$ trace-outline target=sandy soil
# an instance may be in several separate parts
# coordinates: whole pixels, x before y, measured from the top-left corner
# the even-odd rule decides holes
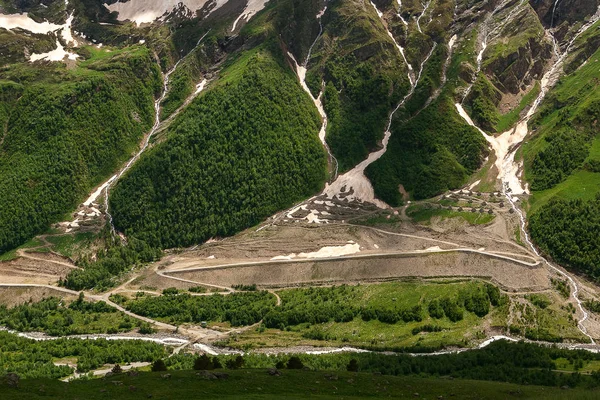
[[[0,304],[11,307],[31,301],[33,302],[37,302],[45,298],[52,297],[57,297],[64,298],[68,300],[76,299],[76,296],[65,292],[47,287],[30,287],[0,287]]]
[[[63,265],[55,263],[29,259],[20,258],[12,261],[0,263],[0,283],[17,283],[40,284],[55,284],[62,276],[63,278],[73,269]]]
[[[511,261],[493,258],[474,253],[451,252],[442,254],[432,253],[405,255],[395,255],[364,257],[345,257],[337,259],[315,260],[295,260],[291,262],[269,262],[256,265],[234,267],[221,267],[180,272],[171,272],[170,275],[205,283],[231,286],[239,284],[256,284],[262,287],[288,287],[303,284],[324,284],[369,281],[380,281],[414,277],[453,277],[460,276],[479,277],[492,280],[507,290],[517,291],[546,289],[550,287],[548,275],[545,269],[540,265],[529,267]]]

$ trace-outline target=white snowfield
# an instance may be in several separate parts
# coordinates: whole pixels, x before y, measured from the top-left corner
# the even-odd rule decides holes
[[[0,14],[0,27],[8,30],[21,29],[37,34],[48,34],[60,31],[61,36],[68,45],[78,46],[78,41],[74,38],[71,26],[74,18],[73,14],[69,15],[64,25],[58,25],[47,21],[41,22],[37,22],[29,17],[27,13],[22,14],[9,14],[11,15]],[[36,54],[31,54],[29,61],[34,62],[40,60],[57,61],[61,61],[67,58],[70,60],[75,60],[80,56],[74,53],[71,53],[64,49],[61,43],[57,40],[55,49],[46,53]],[[65,0],[65,4],[68,8],[68,0]]]
[[[145,23],[151,23],[163,15],[172,11],[181,5],[193,12],[201,9],[212,0],[132,0],[125,2],[119,2],[112,4],[104,4],[112,12],[119,12],[118,20],[123,21],[128,20],[134,22],[138,25]],[[218,9],[225,4],[229,0],[216,0],[214,5],[210,12]]]
[[[247,21],[254,15],[263,9],[269,0],[248,0],[246,7],[240,16],[235,20],[231,30],[235,31],[237,25],[242,18]]]
[[[67,52],[61,44],[57,39],[56,44],[56,49],[45,53],[41,53],[37,54],[35,53],[30,55],[29,61],[33,62],[41,60],[56,61],[61,61],[65,59],[65,57],[71,60],[76,60],[79,56],[78,54]]]
[[[313,259],[316,258],[326,258],[337,257],[355,254],[360,252],[360,244],[351,242],[343,246],[327,246],[322,248],[315,252],[305,253],[301,253],[297,254],[293,253],[283,256],[277,256],[272,258],[271,261],[288,261],[297,258]]]
[[[36,34],[46,34],[63,28],[63,26],[44,21],[46,22],[37,22],[32,19],[26,14],[12,14],[8,15],[0,14],[0,27],[9,30],[20,28]]]

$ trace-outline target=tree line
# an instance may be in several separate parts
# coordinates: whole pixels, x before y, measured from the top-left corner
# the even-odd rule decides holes
[[[108,363],[152,362],[167,356],[167,350],[161,345],[151,342],[139,340],[113,340],[99,339],[93,340],[71,339],[62,339],[42,341],[38,341],[22,338],[10,333],[0,331],[0,374],[15,373],[24,378],[49,378],[56,379],[70,375],[74,370],[67,366],[56,366],[53,360],[67,358],[77,358],[77,371],[86,372],[100,367]]]

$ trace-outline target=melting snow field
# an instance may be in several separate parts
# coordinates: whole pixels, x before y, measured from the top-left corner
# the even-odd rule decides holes
[[[246,7],[240,16],[235,20],[231,30],[235,31],[237,25],[242,18],[247,21],[255,14],[263,9],[268,1],[269,0],[248,0]]]
[[[41,60],[56,61],[61,61],[65,59],[65,57],[71,60],[76,60],[79,56],[78,54],[67,52],[61,44],[57,39],[56,44],[57,48],[49,52],[45,53],[38,53],[40,54],[35,53],[30,55],[30,61],[33,62]]]
[[[475,127],[483,135],[490,145],[496,156],[496,160],[495,165],[498,171],[498,176],[514,194],[524,194],[528,193],[527,189],[523,187],[519,178],[519,174],[521,169],[519,164],[514,161],[515,152],[513,151],[514,147],[523,141],[528,132],[527,127],[527,120],[520,122],[515,129],[507,131],[496,137],[489,135],[474,124],[472,120],[460,103],[456,103],[456,107],[459,114],[469,125]]]
[[[295,258],[306,258],[310,259],[317,258],[325,258],[336,257],[355,254],[360,252],[360,245],[357,243],[349,243],[343,246],[326,246],[315,252],[305,253],[301,253],[297,254],[293,253],[286,256],[277,256],[270,259],[274,261],[281,260],[291,260]]]
[[[9,30],[20,28],[36,34],[46,34],[63,28],[63,26],[50,23],[46,21],[41,23],[37,22],[32,19],[26,14],[12,14],[8,15],[0,14],[0,27]]]
[[[60,30],[62,37],[68,45],[78,46],[78,43],[73,36],[71,27],[74,17],[73,13],[68,17],[64,25],[59,25],[51,23],[47,21],[41,22],[37,22],[32,19],[26,14],[12,14],[8,15],[0,14],[0,27],[8,30],[17,29],[22,29],[37,34],[49,34]],[[40,60],[57,61],[61,61],[67,58],[70,60],[76,60],[80,55],[66,51],[60,42],[56,40],[56,49],[46,53],[37,54],[35,53],[31,55],[29,61],[34,62]],[[65,3],[68,7],[68,0],[65,0]]]
[[[211,0],[131,0],[124,3],[120,2],[104,5],[112,12],[119,12],[118,19],[121,21],[129,20],[139,25],[145,23],[150,23],[167,13],[172,11],[181,4],[193,12],[203,8]],[[216,0],[211,12],[219,8],[227,2],[227,0]]]

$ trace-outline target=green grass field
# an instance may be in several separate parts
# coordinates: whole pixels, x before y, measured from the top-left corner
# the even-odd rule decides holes
[[[474,340],[483,338],[483,325],[504,326],[508,310],[506,306],[492,307],[489,314],[481,318],[470,312],[464,312],[462,321],[452,322],[446,317],[434,319],[424,310],[422,321],[400,322],[392,324],[375,320],[365,321],[359,316],[348,322],[330,322],[315,324],[304,323],[288,327],[284,330],[257,328],[232,337],[224,344],[241,349],[303,345],[322,346],[340,346],[349,345],[367,348],[388,349],[392,348],[425,347],[439,348],[450,346],[466,347]],[[432,299],[455,298],[462,292],[471,292],[484,285],[479,281],[460,281],[452,282],[446,281],[438,283],[408,282],[399,282],[356,286],[350,297],[343,300],[355,307],[380,310],[387,309],[409,309],[419,304],[425,310]],[[424,332],[414,333],[413,330],[430,324],[442,329],[437,332]],[[279,291],[283,304],[294,300],[289,296],[294,296],[294,290]]]
[[[35,238],[34,238],[16,249],[12,250],[0,255],[0,262],[6,261],[10,261],[15,259],[18,258],[17,251],[20,249],[29,249],[38,247],[43,245],[43,244],[39,239]]]
[[[58,399],[62,400],[131,399],[181,400],[190,399],[303,399],[307,398],[330,399],[394,398],[455,399],[598,399],[599,391],[579,389],[563,389],[535,386],[523,386],[504,383],[438,378],[401,377],[377,375],[364,373],[287,370],[281,371],[281,376],[270,376],[266,370],[236,370],[227,372],[227,379],[207,380],[192,371],[172,371],[169,379],[164,379],[161,373],[148,372],[133,376],[122,374],[103,379],[66,383],[43,379],[21,380],[18,390],[0,384],[2,400],[13,400]]]
[[[46,240],[52,244],[52,250],[67,257],[71,257],[89,248],[98,237],[98,234],[91,232],[84,232],[80,233],[70,234],[64,235],[48,236]]]
[[[484,225],[492,221],[496,215],[484,213],[464,211],[462,212],[436,208],[430,208],[420,205],[412,205],[407,210],[407,215],[412,218],[416,222],[426,224],[430,223],[432,218],[439,217],[442,221],[445,219],[459,218],[465,221],[471,225]]]
[[[557,198],[565,200],[583,199],[584,200],[593,200],[596,196],[600,187],[600,173],[596,173],[583,170],[577,170],[564,181],[557,185],[549,189],[533,193],[529,200],[529,212],[532,213],[539,209],[543,205],[548,203],[553,198]]]

